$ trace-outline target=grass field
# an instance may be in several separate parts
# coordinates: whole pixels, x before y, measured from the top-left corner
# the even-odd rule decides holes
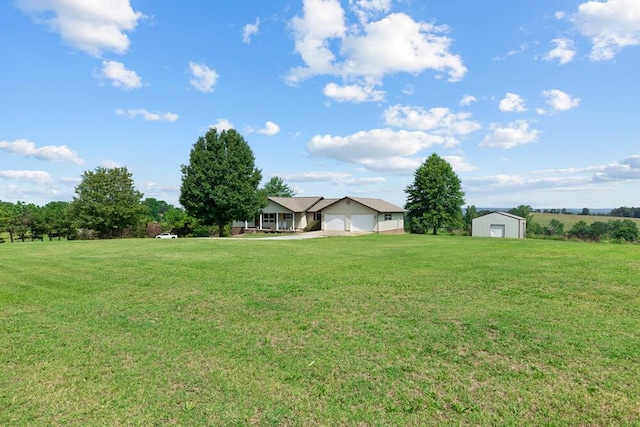
[[[0,425],[298,425],[639,425],[640,412],[640,246],[533,240],[511,240],[442,236],[372,235],[292,241],[253,239],[150,239],[99,241],[7,243],[0,246]]]
[[[607,216],[591,215],[561,214],[545,213],[533,213],[533,220],[543,226],[548,224],[553,218],[564,224],[564,230],[569,231],[573,226],[573,225],[579,221],[584,221],[588,224],[598,221],[607,223],[608,221],[629,219],[637,223],[640,228],[640,218],[627,218]]]

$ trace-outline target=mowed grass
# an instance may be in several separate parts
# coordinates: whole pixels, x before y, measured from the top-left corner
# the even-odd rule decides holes
[[[253,239],[224,239],[132,240],[18,243],[0,245],[0,425],[443,425],[638,425],[640,414],[640,246],[533,240],[506,240],[442,236],[372,235],[292,241]]]
[[[637,223],[640,228],[640,218],[629,218],[608,216],[594,215],[561,214],[545,213],[533,213],[533,221],[538,223],[543,226],[549,224],[551,220],[555,219],[564,224],[564,230],[569,231],[578,221],[584,221],[588,224],[598,221],[606,223],[609,221],[622,220],[628,219]]]

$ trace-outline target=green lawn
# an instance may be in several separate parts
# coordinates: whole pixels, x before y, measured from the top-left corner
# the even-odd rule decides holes
[[[535,240],[506,240],[442,236],[370,235],[293,241],[254,239],[150,239],[99,241],[4,243],[0,247],[0,425],[298,425],[640,425],[640,246]]]

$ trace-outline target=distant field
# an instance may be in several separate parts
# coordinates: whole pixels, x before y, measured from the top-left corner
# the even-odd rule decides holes
[[[639,425],[640,417],[640,245],[408,235],[369,235],[293,241],[254,239],[149,239],[1,244],[0,255],[0,425],[294,425]]]
[[[640,218],[625,218],[608,216],[588,215],[564,214],[538,213],[533,213],[533,220],[543,226],[549,223],[552,219],[556,219],[564,224],[564,230],[568,231],[572,228],[574,224],[581,220],[586,222],[588,224],[598,221],[605,222],[605,223],[611,220],[620,220],[629,219],[635,222],[640,226]]]

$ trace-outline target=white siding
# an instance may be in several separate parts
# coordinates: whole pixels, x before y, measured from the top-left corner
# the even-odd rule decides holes
[[[472,235],[479,237],[493,237],[516,238],[524,238],[526,231],[526,219],[516,217],[498,212],[492,212],[492,213],[473,219],[472,228]]]

